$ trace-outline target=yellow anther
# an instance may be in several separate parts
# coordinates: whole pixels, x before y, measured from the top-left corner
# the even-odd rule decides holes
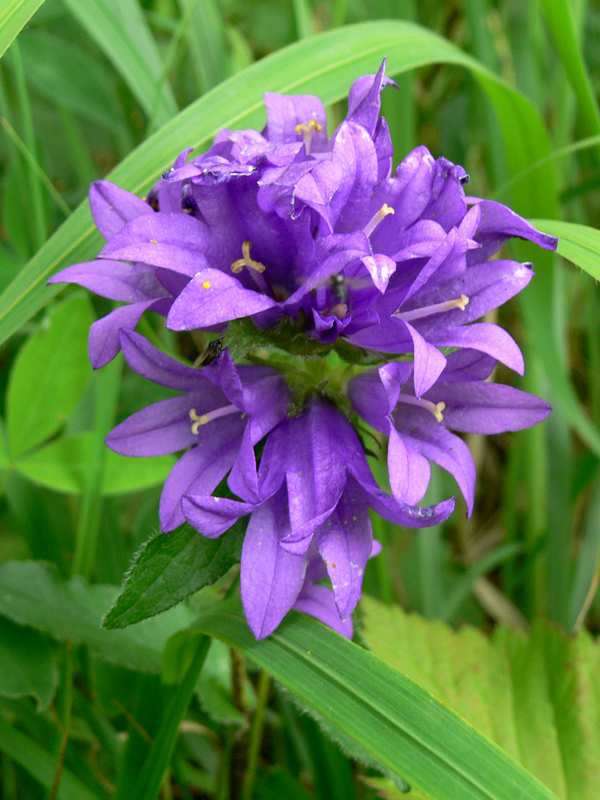
[[[313,131],[320,132],[322,131],[323,127],[315,118],[311,118],[308,123],[309,124],[300,123],[296,125],[294,130],[297,135],[308,133],[312,133]]]
[[[199,431],[199,428],[211,420],[208,414],[198,415],[195,409],[191,409],[189,413],[190,418],[193,422],[191,428],[192,434],[196,435]]]
[[[315,118],[311,118],[307,124],[299,123],[294,128],[296,135],[302,134],[307,154],[309,154],[312,137],[314,132],[321,132],[323,128],[322,124],[318,122]]]
[[[152,240],[151,238],[150,243],[158,244],[158,241],[153,239]]]
[[[395,209],[392,207],[384,203],[363,229],[366,236],[370,236],[375,229],[386,216],[395,214]]]
[[[204,281],[202,284],[202,288],[204,289],[208,289],[212,286],[211,285],[209,281]]]
[[[250,268],[260,273],[264,272],[266,266],[260,262],[253,260],[250,256],[250,250],[252,246],[252,241],[244,241],[242,245],[242,251],[243,257],[235,261],[231,264],[231,268],[232,272],[237,273],[241,272],[244,267]]]
[[[442,401],[436,404],[432,404],[435,409],[435,411],[432,409],[435,417],[438,422],[443,422],[443,415],[442,413],[446,407],[445,402]]]

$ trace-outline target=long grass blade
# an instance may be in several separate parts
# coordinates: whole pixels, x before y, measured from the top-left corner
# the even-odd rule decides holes
[[[121,75],[147,115],[151,117],[154,110],[154,100],[157,85],[161,83],[162,65],[160,55],[138,3],[134,0],[89,0],[83,3],[78,0],[63,0],[68,9],[104,52]],[[160,124],[165,124],[178,110],[169,84],[163,83],[160,92],[160,102],[156,113]]]
[[[0,57],[2,56],[19,33],[26,25],[29,20],[42,5],[45,0],[4,0],[0,9]]]
[[[432,800],[514,800],[519,797],[535,800],[556,800],[556,796],[498,748],[415,683],[389,667],[369,653],[307,616],[291,613],[275,633],[263,641],[256,642],[244,618],[239,600],[222,603],[197,621],[201,630],[239,649],[272,675],[331,725],[338,728],[393,773],[400,775]]]

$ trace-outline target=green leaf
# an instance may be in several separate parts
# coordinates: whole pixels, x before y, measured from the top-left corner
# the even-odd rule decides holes
[[[12,42],[45,0],[4,0],[0,9],[0,58]]]
[[[219,538],[211,539],[202,536],[188,525],[166,534],[159,534],[145,543],[135,558],[125,581],[122,592],[104,620],[105,628],[119,628],[133,624],[170,608],[204,587],[213,584],[229,570],[240,558],[244,524],[238,522],[231,530]]]
[[[56,432],[75,408],[86,390],[92,372],[87,351],[87,337],[94,318],[88,297],[84,294],[76,294],[53,308],[35,332],[20,350],[10,373],[7,401],[7,423],[9,450],[13,459],[18,457]]]
[[[20,473],[35,483],[60,492],[71,494],[79,494],[85,489],[85,477],[91,465],[94,451],[93,433],[82,433],[72,436],[59,439],[37,451],[20,459],[15,467]],[[143,490],[164,482],[175,462],[175,457],[168,455],[145,458],[130,458],[107,450],[105,466],[102,475],[102,494],[107,495],[124,494]]]
[[[53,784],[56,771],[56,755],[48,753],[41,746],[0,717],[0,750],[19,764],[46,788],[50,790]],[[63,766],[60,784],[56,796],[58,800],[98,800],[99,796],[95,794],[77,777],[67,767]]]
[[[0,616],[0,695],[14,698],[26,695],[33,695],[36,699],[40,710],[47,708],[53,699],[58,681],[58,674],[49,644],[43,635],[31,628],[18,625],[6,618]]]
[[[171,88],[165,83],[161,85],[162,65],[159,52],[137,0],[84,0],[62,0],[66,6],[115,66],[148,116],[153,116],[155,99],[159,101],[156,113],[159,124],[164,124],[178,111]]]
[[[41,95],[60,108],[69,109],[76,114],[111,130],[115,130],[122,124],[117,111],[118,107],[116,94],[103,66],[87,51],[73,43],[43,31],[38,30],[24,33],[19,40],[25,73],[28,81]]]
[[[517,173],[550,153],[548,138],[539,114],[530,101],[457,47],[428,30],[406,22],[388,20],[348,26],[307,38],[266,57],[226,81],[194,102],[130,154],[107,178],[133,193],[144,194],[185,147],[205,148],[221,128],[262,127],[265,119],[263,89],[281,93],[316,93],[328,105],[344,97],[354,79],[361,74],[375,72],[384,56],[388,58],[388,73],[394,75],[431,64],[446,63],[469,68],[491,98],[501,121],[511,174]],[[62,266],[94,258],[101,246],[101,239],[92,222],[88,206],[85,202],[50,239],[0,297],[0,342],[5,340],[58,291],[58,287],[45,287],[46,280]],[[551,216],[554,210],[546,206],[556,196],[551,165],[544,165],[537,174],[536,188],[539,199],[537,213]],[[85,10],[89,4],[68,0],[74,6]]]
[[[543,231],[559,238],[557,250],[558,254],[581,268],[597,280],[600,279],[600,231],[594,228],[574,223],[555,220],[535,219],[530,222],[536,227]]]
[[[600,649],[587,632],[570,638],[539,620],[528,638],[521,633],[500,627],[489,640],[476,629],[465,627],[457,633],[444,623],[428,621],[395,607],[387,607],[371,598],[363,598],[362,606],[365,613],[365,638],[375,655],[431,692],[434,696],[503,748],[562,799],[595,800],[600,794],[600,710],[597,691],[600,674]]]
[[[239,600],[223,602],[198,620],[199,629],[237,648],[265,669],[318,714],[357,742],[386,768],[400,775],[434,800],[513,800],[520,797],[530,800],[556,800],[555,796],[500,749],[411,680],[383,663],[371,653],[344,639],[312,618],[291,612],[276,632],[258,643],[246,623]],[[401,648],[410,649],[404,640]]]
[[[0,614],[20,624],[29,626],[45,633],[60,641],[71,639],[74,644],[85,642],[103,658],[112,663],[135,670],[158,673],[161,669],[161,654],[166,642],[173,633],[190,625],[194,618],[193,612],[185,606],[172,609],[160,616],[124,630],[108,631],[101,627],[102,615],[114,602],[118,589],[112,586],[98,585],[90,586],[77,577],[67,582],[61,579],[55,569],[41,562],[27,561],[14,561],[0,565]]]

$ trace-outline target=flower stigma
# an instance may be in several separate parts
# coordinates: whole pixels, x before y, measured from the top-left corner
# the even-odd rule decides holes
[[[405,312],[396,312],[392,315],[405,321],[410,321],[438,313],[453,310],[457,308],[464,312],[471,299],[467,296],[463,294],[458,298],[453,300],[431,305]]]
[[[294,129],[296,135],[302,134],[307,156],[309,155],[312,138],[314,132],[322,132],[323,127],[315,118],[311,118],[307,124],[301,123],[297,124]]]
[[[200,415],[197,414],[196,410],[192,408],[189,413],[189,417],[193,422],[191,428],[192,434],[197,435],[200,427],[215,419],[240,411],[235,405],[228,405],[207,413]]]
[[[243,257],[234,261],[231,265],[232,272],[236,273],[240,273],[245,266],[259,273],[265,272],[265,265],[258,261],[253,260],[250,256],[250,252],[252,245],[251,241],[246,240],[242,244],[242,251]]]
[[[445,402],[434,403],[428,400],[407,395],[400,394],[398,398],[398,402],[421,407],[432,413],[438,422],[443,422],[443,415],[442,413],[446,407]]]
[[[375,214],[363,229],[363,231],[368,238],[380,223],[386,216],[395,214],[395,209],[392,207],[384,203],[377,213]]]

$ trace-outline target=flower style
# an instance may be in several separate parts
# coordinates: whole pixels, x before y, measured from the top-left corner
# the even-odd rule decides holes
[[[468,516],[473,512],[476,471],[472,456],[465,442],[450,431],[488,434],[519,430],[533,426],[547,417],[552,408],[541,399],[512,387],[487,381],[497,362],[489,356],[474,350],[464,349],[450,354],[443,372],[433,386],[420,397],[416,393],[413,363],[389,363],[376,370],[370,370],[352,378],[348,386],[348,394],[357,413],[371,426],[389,436],[388,465],[392,494],[397,500],[409,503],[419,502],[426,492],[430,476],[429,458],[454,476],[466,501]]]
[[[275,371],[267,367],[244,365],[236,367],[226,351],[200,371],[180,363],[155,348],[142,335],[129,331],[121,331],[121,341],[124,355],[132,369],[153,382],[186,393],[154,404],[134,414],[113,429],[106,439],[107,446],[121,454],[131,456],[151,456],[177,452],[190,447],[176,463],[166,481],[160,501],[160,521],[163,532],[172,530],[185,522],[180,500],[188,492],[211,493],[233,467],[243,442],[251,449],[285,417],[290,394],[285,382]]]
[[[296,602],[303,587],[311,549],[315,547],[325,564],[333,589],[339,616],[343,621],[351,614],[360,598],[364,569],[373,547],[372,530],[368,512],[369,506],[390,522],[414,528],[431,526],[446,519],[455,507],[453,499],[428,507],[419,507],[389,496],[378,487],[371,473],[358,436],[343,414],[323,399],[315,396],[299,417],[282,421],[268,436],[258,470],[252,448],[246,446],[228,480],[229,488],[242,500],[236,500],[187,492],[182,501],[183,512],[188,521],[205,536],[214,537],[221,535],[240,517],[250,514],[242,551],[241,574],[242,601],[247,619],[257,638],[263,638],[273,631]]]

